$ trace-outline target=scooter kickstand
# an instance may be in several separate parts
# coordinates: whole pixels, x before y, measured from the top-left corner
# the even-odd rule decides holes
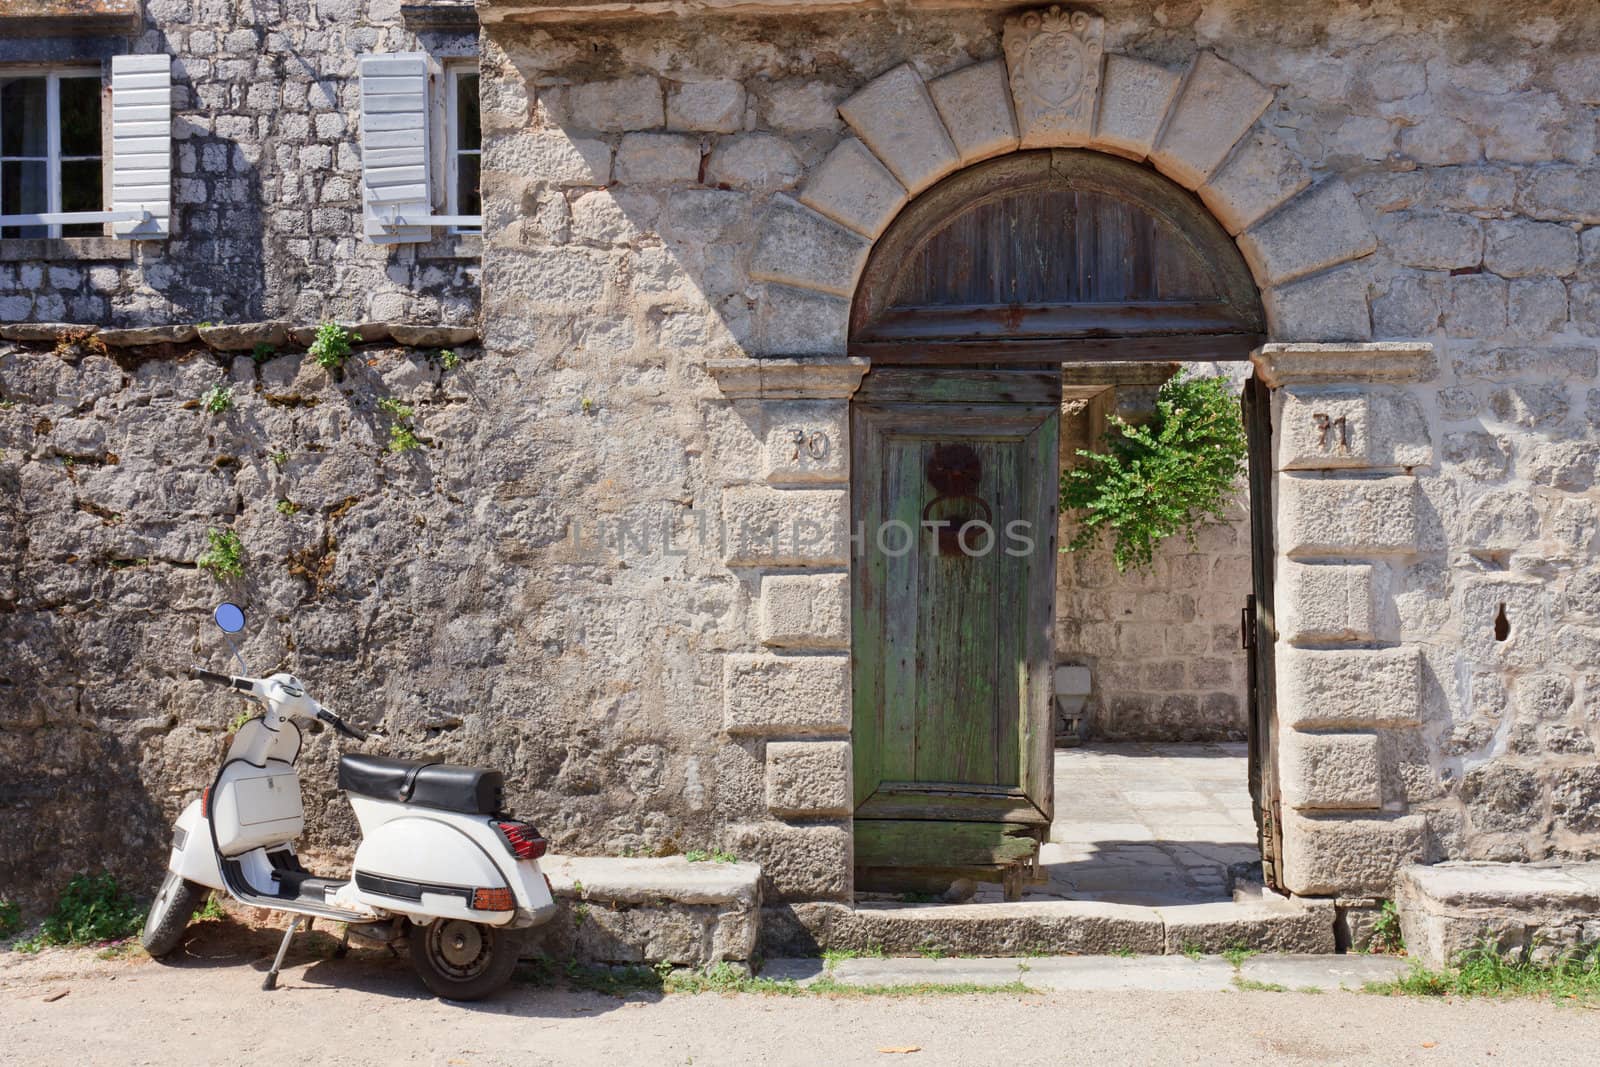
[[[302,924],[302,917],[297,916],[291,923],[284,935],[271,968],[264,979],[262,987],[265,991],[275,990],[278,976],[292,938]]]

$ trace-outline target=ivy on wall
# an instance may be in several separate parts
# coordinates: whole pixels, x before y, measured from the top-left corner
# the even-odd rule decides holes
[[[1060,502],[1063,509],[1077,513],[1078,530],[1062,551],[1083,551],[1097,546],[1103,536],[1111,536],[1113,557],[1119,571],[1152,567],[1155,550],[1162,541],[1181,532],[1192,544],[1204,526],[1223,521],[1244,470],[1247,448],[1239,402],[1224,378],[1193,378],[1181,372],[1160,387],[1153,419],[1137,427],[1113,415],[1102,452],[1078,450],[1081,463],[1061,473]]]

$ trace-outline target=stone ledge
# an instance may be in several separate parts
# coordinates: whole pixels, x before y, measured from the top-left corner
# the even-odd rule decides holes
[[[1397,901],[1408,953],[1429,969],[1446,967],[1462,952],[1476,947],[1486,938],[1510,958],[1551,959],[1566,951],[1600,943],[1600,862],[1538,865],[1479,862],[1455,862],[1429,866],[1408,866],[1398,874]]]
[[[158,344],[199,342],[216,351],[251,351],[258,342],[279,347],[290,343],[307,348],[314,339],[319,325],[294,326],[279,320],[249,323],[209,325],[177,324],[108,328],[85,324],[43,322],[0,324],[0,340],[27,342],[54,342],[64,334],[93,335],[110,347],[138,347]],[[420,348],[470,344],[480,336],[475,327],[377,322],[339,323],[352,336],[355,343],[372,343],[390,340],[402,347]]]
[[[1433,344],[1425,342],[1365,342],[1361,343],[1270,343],[1253,353],[1251,359],[1257,373],[1268,386],[1273,388],[1292,383],[1400,383],[1427,381],[1435,369]]]
[[[541,868],[558,898],[630,904],[658,904],[664,901],[681,904],[759,903],[760,866],[752,863],[692,862],[681,856],[653,858],[586,857],[550,855],[541,860]]]
[[[773,400],[792,399],[846,399],[853,396],[870,367],[870,360],[854,357],[818,357],[814,358],[768,358],[709,361],[706,365],[707,373],[714,379],[725,396],[732,400],[751,399]]]

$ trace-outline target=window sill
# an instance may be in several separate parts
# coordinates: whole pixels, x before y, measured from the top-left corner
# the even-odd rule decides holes
[[[0,262],[11,262],[37,260],[134,260],[135,242],[107,237],[76,237],[72,238],[0,238]]]
[[[427,242],[419,244],[417,253],[418,259],[431,260],[467,259],[481,260],[483,251],[483,239],[481,234],[473,233],[450,234],[444,233]]]

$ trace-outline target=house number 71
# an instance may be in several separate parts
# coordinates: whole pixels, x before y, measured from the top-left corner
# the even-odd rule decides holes
[[[1315,426],[1319,432],[1319,448],[1328,449],[1331,432],[1337,430],[1337,447],[1340,452],[1349,452],[1349,435],[1346,417],[1342,415],[1332,419],[1325,413],[1315,413],[1312,417]]]

